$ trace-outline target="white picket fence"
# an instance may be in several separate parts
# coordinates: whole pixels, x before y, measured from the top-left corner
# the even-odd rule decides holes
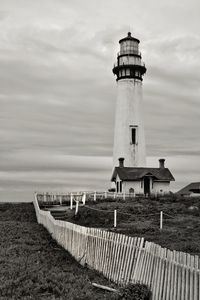
[[[61,204],[65,202],[66,201],[70,201],[71,199],[76,197],[82,195],[85,197],[85,201],[88,200],[94,200],[92,201],[102,200],[107,198],[112,199],[121,199],[125,200],[131,198],[133,198],[141,196],[142,195],[137,195],[133,193],[128,194],[126,193],[119,193],[104,191],[106,192],[88,191],[80,191],[80,192],[60,193],[48,193],[50,192],[42,193],[38,193],[38,200],[41,201],[52,203],[54,202],[58,202]]]
[[[109,279],[121,285],[138,282],[148,285],[152,292],[153,300],[200,300],[200,264],[199,257],[176,251],[172,251],[150,242],[144,241],[144,238],[131,237],[124,235],[98,229],[85,227],[70,223],[70,222],[55,220],[49,212],[41,210],[38,204],[37,196],[35,194],[34,205],[38,222],[44,226],[50,233],[54,239],[72,255],[80,264],[85,265],[100,272]]]

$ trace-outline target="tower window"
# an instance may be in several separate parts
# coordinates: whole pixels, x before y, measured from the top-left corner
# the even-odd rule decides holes
[[[132,144],[136,144],[136,128],[132,128],[131,131],[131,138]]]

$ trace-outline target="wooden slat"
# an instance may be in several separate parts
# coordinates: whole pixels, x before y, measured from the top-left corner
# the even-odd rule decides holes
[[[151,254],[146,250],[144,248],[143,255],[143,260],[141,264],[140,273],[140,282],[142,283],[146,283],[145,281],[145,277],[147,270],[148,262],[150,259]]]
[[[150,246],[150,251],[151,255],[149,260],[149,264],[148,277],[146,283],[148,286],[152,287],[152,291],[153,289],[154,286],[154,293],[156,289],[157,278],[158,266],[159,262],[158,258],[156,254],[158,252],[159,248],[153,242]]]
[[[197,274],[198,276],[198,300],[200,300],[200,272],[199,269]]]
[[[106,267],[104,273],[107,278],[109,277],[109,275],[111,264],[113,250],[114,244],[114,236],[113,232],[109,232],[109,238],[107,250],[107,254]]]
[[[104,259],[105,253],[105,246],[106,248],[105,242],[105,238],[106,232],[104,231],[102,231],[102,241],[101,248],[100,263],[100,267],[99,271],[102,272],[103,268]]]
[[[98,234],[98,229],[94,228],[93,229],[93,252],[94,250],[93,257],[93,268],[96,269],[96,266],[98,258],[98,253],[97,255],[98,249],[98,241],[99,243]]]
[[[110,240],[109,242],[110,238],[110,232],[106,232],[105,239],[105,253],[103,265],[102,272],[105,276],[107,268],[108,260],[109,252],[110,248],[109,250]]]
[[[118,262],[117,277],[117,282],[121,283],[119,284],[124,284],[124,280],[125,281],[122,274],[123,274],[124,270],[125,265],[126,267],[127,261],[125,259],[126,252],[127,248],[128,236],[123,235],[125,236],[123,236],[123,241],[121,245],[121,250]]]
[[[174,263],[173,258],[172,256],[171,266],[171,270],[170,283],[170,300],[173,300],[174,288],[174,270],[175,266]]]
[[[94,266],[96,270],[99,270],[99,260],[101,248],[101,240],[100,235],[101,237],[101,231],[100,229],[96,229],[95,231],[96,239],[96,247],[95,260],[95,264]]]
[[[177,285],[178,279],[177,281],[178,276],[177,278],[178,274],[177,275],[178,270],[177,263],[175,262],[173,262],[174,268],[174,273],[173,288],[173,300],[177,300]]]
[[[122,257],[124,249],[124,245],[125,243],[126,237],[125,235],[121,235],[121,239],[119,244],[118,247],[118,251],[116,259],[117,263],[115,265],[115,274],[114,281],[118,283],[121,283],[119,276],[120,276],[120,272],[121,264],[123,263],[122,261]]]
[[[190,299],[194,299],[194,278],[193,274],[194,276],[193,270],[189,270],[189,291]],[[191,256],[191,264],[194,268],[194,256]]]
[[[89,233],[88,240],[88,244],[89,248],[88,246],[89,251],[88,264],[91,269],[92,267],[92,253],[93,255],[92,250],[92,228],[90,228]]]
[[[150,251],[151,243],[146,244],[145,242],[144,253],[143,262],[141,266],[140,273],[140,282],[145,283],[145,279],[147,271],[148,265],[149,261],[150,263],[150,258],[151,256]]]
[[[181,292],[181,299],[185,300],[187,298],[185,298],[186,282],[186,266],[185,268],[186,264],[186,255],[187,254],[183,253],[182,258],[183,263],[182,272]]]
[[[133,264],[132,272],[131,277],[131,281],[132,283],[136,283],[138,280],[138,271],[140,262],[141,254],[142,256],[141,252],[143,251],[143,242],[144,242],[143,238],[138,238],[137,243],[137,245],[135,253],[135,258]]]
[[[115,271],[116,255],[117,255],[118,247],[121,235],[120,234],[116,234],[115,236],[114,245],[113,252],[112,250],[113,256],[111,262],[111,268],[110,273],[108,278],[114,281]]]
[[[168,275],[167,278],[166,293],[166,300],[169,300],[170,298],[170,293],[171,287],[170,285],[171,281],[170,283],[171,275],[171,261],[168,261],[167,266],[167,271]]]
[[[158,247],[156,247],[156,251],[155,255],[151,255],[153,256],[151,267],[149,273],[149,278],[147,281],[147,283],[151,288],[153,292],[154,297],[156,300],[156,295],[160,294],[159,293],[160,283],[160,272],[161,259],[160,255],[161,249]]]
[[[125,268],[123,276],[124,276],[124,283],[126,284],[128,283],[130,279],[130,275],[131,269],[133,262],[135,251],[135,246],[134,248],[136,241],[136,239],[131,237],[129,237],[127,247],[127,255],[126,259],[127,263]]]
[[[164,299],[163,296],[164,285],[165,279],[166,265],[166,261],[163,257],[161,260],[160,273],[160,282],[159,287],[160,287],[156,296],[156,300]]]
[[[186,267],[186,279],[185,280],[186,284],[185,288],[186,286],[185,293],[185,300],[188,300],[189,298],[189,283],[190,285],[189,276],[189,269],[190,268]],[[188,255],[187,258],[188,260]]]
[[[98,266],[99,264],[99,269],[98,269],[100,272],[101,268],[102,259],[103,251],[103,242],[104,244],[103,238],[103,234],[104,234],[103,230],[100,230],[100,234],[99,239],[100,243],[99,254],[99,262]]]
[[[182,274],[182,267],[179,263],[177,266],[177,300],[181,300],[181,290]]]
[[[197,269],[193,270],[194,285],[194,300],[198,300],[198,283],[197,270],[195,270]]]

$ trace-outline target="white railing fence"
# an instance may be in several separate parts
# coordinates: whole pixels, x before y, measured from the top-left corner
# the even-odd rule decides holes
[[[106,192],[88,191],[84,191],[80,192],[62,193],[52,193],[48,192],[42,193],[37,193],[39,202],[52,203],[64,204],[67,202],[72,201],[77,199],[75,198],[82,196],[82,202],[85,204],[86,201],[94,201],[108,199],[116,199],[123,200],[135,198],[139,197],[143,197],[141,195],[133,193],[126,194],[128,193],[119,193],[104,191]]]
[[[80,263],[100,272],[109,279],[121,285],[138,282],[148,285],[152,292],[153,300],[200,300],[200,269],[199,257],[176,251],[172,251],[150,242],[144,241],[144,238],[131,237],[116,233],[93,228],[84,227],[68,222],[56,220],[53,218],[49,211],[44,211],[40,209],[38,202],[40,195],[35,194],[34,205],[38,222],[45,227],[56,241],[70,253]]]

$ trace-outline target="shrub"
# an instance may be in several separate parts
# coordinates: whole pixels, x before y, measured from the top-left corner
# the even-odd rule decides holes
[[[120,289],[118,298],[116,299],[119,300],[150,300],[151,298],[151,293],[147,286],[142,284],[129,284],[129,285],[125,287]]]

